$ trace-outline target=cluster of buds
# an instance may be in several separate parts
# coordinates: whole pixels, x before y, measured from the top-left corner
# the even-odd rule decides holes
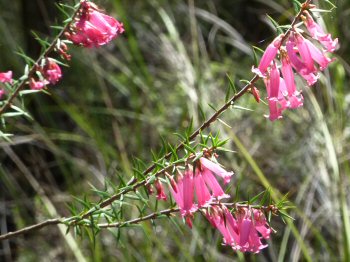
[[[43,59],[40,65],[36,66],[36,78],[32,77],[29,80],[29,85],[31,89],[35,90],[39,90],[44,88],[49,84],[55,84],[59,81],[62,76],[61,68],[58,65],[54,59],[50,58],[47,58]]]
[[[124,32],[123,24],[118,21],[112,17],[105,14],[94,4],[90,2],[86,1],[81,1],[81,8],[73,23],[66,34],[67,39],[71,40],[74,44],[79,45],[86,47],[97,47],[103,45],[107,43],[116,37],[120,34]]]
[[[303,105],[303,97],[301,91],[297,90],[294,75],[294,71],[306,80],[308,86],[314,85],[317,81],[319,77],[319,72],[325,69],[333,60],[326,56],[328,52],[333,52],[336,48],[338,44],[338,39],[333,40],[330,34],[326,34],[321,27],[314,20],[306,9],[301,17],[308,32],[314,41],[314,43],[302,35],[302,30],[298,28],[294,27],[290,30],[288,36],[280,35],[268,46],[263,55],[257,68],[253,68],[252,71],[264,79],[267,91],[267,97],[270,111],[269,118],[271,121],[282,118],[282,112],[287,108],[292,109],[297,108]],[[279,64],[274,60],[278,54],[280,59]]]
[[[221,201],[232,197],[226,194],[216,177],[218,177],[223,180],[224,185],[230,182],[233,172],[229,172],[224,169],[218,164],[208,159],[209,155],[208,152],[204,152],[204,157],[202,157],[195,162],[194,167],[187,166],[183,175],[180,171],[175,182],[172,176],[167,174],[170,184],[169,189],[187,225],[192,229],[194,216],[197,211],[203,213],[212,226],[219,230],[223,237],[223,243],[230,246],[235,250],[258,253],[262,249],[268,246],[261,242],[262,238],[268,239],[272,231],[267,222],[264,213],[257,208],[252,208],[248,206],[237,206],[233,215]],[[167,200],[163,187],[160,181],[156,180],[155,185],[157,192],[157,199],[162,200]]]

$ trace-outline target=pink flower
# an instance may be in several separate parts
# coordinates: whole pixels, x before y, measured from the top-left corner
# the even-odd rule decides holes
[[[239,234],[239,238],[238,247],[240,251],[246,252],[250,252],[259,253],[261,249],[265,248],[268,246],[261,243],[261,237],[259,237],[258,232],[261,233],[262,237],[266,239],[270,236],[271,230],[266,221],[264,214],[259,210],[252,210],[249,208],[241,208],[236,212],[237,218],[237,226]],[[258,219],[258,221],[255,220]]]
[[[201,165],[215,174],[223,178],[225,184],[229,183],[232,175],[233,175],[233,172],[228,172],[218,165],[218,164],[211,161],[206,158],[201,157],[200,160]]]
[[[283,78],[285,82],[288,97],[289,105],[290,108],[297,108],[303,105],[303,98],[300,92],[298,92],[296,88],[292,66],[288,57],[284,52],[281,59],[282,61],[282,70],[281,68]]]
[[[268,97],[268,102],[270,114],[268,116],[271,122],[272,121],[282,118],[282,111],[286,109],[289,105],[287,100],[286,100],[284,96],[287,95],[287,91],[286,87],[285,82],[280,76],[280,73],[275,63],[272,65],[269,77],[265,78],[264,82],[266,86]]]
[[[319,41],[329,52],[333,52],[336,48],[338,44],[338,40],[337,38],[333,40],[330,34],[326,34],[320,25],[317,24],[309,13],[310,12],[304,11],[305,16],[307,17],[303,17],[304,23],[308,30],[312,38],[313,38]]]
[[[0,100],[5,93],[5,90],[1,89],[0,90]]]
[[[79,18],[73,25],[70,31],[66,34],[67,38],[77,45],[82,45],[86,47],[97,47],[105,44],[109,42],[114,38],[120,34],[124,32],[123,24],[118,21],[112,17],[106,15],[99,11],[98,7],[91,2],[83,1],[81,4],[81,10]]]
[[[192,223],[191,218],[193,217],[193,213],[198,209],[196,205],[195,205],[193,201],[194,195],[194,183],[193,174],[190,170],[186,170],[184,176],[179,175],[178,177],[177,186],[177,192],[175,192],[174,188],[170,186],[170,190],[176,202],[180,209],[181,216],[186,218],[186,222],[191,229],[192,227]]]
[[[265,248],[268,246],[261,243],[262,238],[268,239],[272,231],[266,221],[264,214],[260,210],[240,207],[236,214],[236,220],[229,210],[224,206],[211,206],[205,213],[206,217],[214,227],[218,229],[223,236],[223,241],[225,245],[230,245],[234,250],[238,250],[244,252],[250,252],[259,253],[261,249]],[[260,233],[262,237],[259,236]]]
[[[35,78],[31,78],[29,82],[29,85],[31,89],[36,90],[40,90],[44,88],[48,83],[49,85],[49,82],[45,79],[36,81],[36,80],[33,79]]]
[[[9,71],[5,72],[0,72],[0,82],[3,83],[12,83],[13,79],[12,78],[12,71]]]
[[[293,67],[307,82],[309,86],[310,86],[316,83],[319,76],[316,72],[310,71],[307,69],[305,65],[300,59],[297,55],[297,50],[294,49],[295,45],[294,39],[292,38],[291,40],[291,38],[287,41],[286,46],[288,56]]]
[[[166,201],[167,199],[167,197],[165,193],[164,194],[164,189],[162,183],[158,180],[160,179],[156,179],[154,184],[157,192],[157,196],[155,197],[159,200],[163,200]]]
[[[300,55],[305,66],[308,71],[313,73],[318,71],[317,70],[314,65],[314,61],[312,57],[305,38],[300,34],[298,33],[294,33],[294,37],[296,45],[298,49]]]
[[[275,58],[277,54],[281,44],[281,41],[284,35],[280,35],[276,37],[272,42],[266,49],[260,61],[258,68],[254,68],[252,69],[253,73],[257,74],[261,77],[264,77],[268,67],[272,64],[271,63]]]
[[[224,206],[218,207],[220,206],[211,206],[205,213],[205,215],[208,220],[213,226],[219,230],[223,237],[223,241],[225,245],[229,245],[236,250],[240,248],[237,248],[237,244],[239,241],[238,229],[236,220],[234,218],[227,208]]]
[[[330,63],[335,60],[333,59],[331,59],[325,56],[325,54],[320,50],[310,41],[306,39],[305,38],[305,42],[310,52],[312,59],[320,66],[320,70],[324,70],[328,65]]]
[[[206,184],[202,174],[196,169],[195,175],[194,178],[195,191],[196,193],[198,203],[198,207],[200,207],[207,206],[207,205],[212,199],[212,197]]]
[[[43,74],[46,80],[47,80],[52,84],[56,84],[62,76],[62,73],[60,68],[57,63],[53,60],[49,58],[47,60],[46,58],[46,63],[44,67],[43,68]]]

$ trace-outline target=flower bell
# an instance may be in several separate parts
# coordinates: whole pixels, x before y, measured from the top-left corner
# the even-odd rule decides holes
[[[101,12],[97,6],[90,2],[82,1],[81,4],[81,9],[77,19],[73,24],[70,29],[70,31],[66,33],[66,37],[70,40],[77,45],[81,45],[87,47],[97,47],[105,44],[109,42],[120,34],[124,32],[123,24],[118,21],[112,17],[105,14]]]

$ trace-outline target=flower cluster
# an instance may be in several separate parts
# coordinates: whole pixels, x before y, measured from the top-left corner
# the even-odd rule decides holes
[[[229,183],[233,173],[227,171],[212,161],[202,156],[195,164],[194,168],[187,167],[184,174],[180,173],[177,177],[177,181],[174,180],[172,176],[168,175],[170,183],[170,191],[180,210],[181,215],[185,220],[186,224],[191,228],[194,215],[197,211],[203,213],[213,227],[219,230],[223,237],[225,245],[231,246],[234,250],[238,250],[244,252],[253,252],[257,253],[268,245],[262,244],[261,238],[268,239],[272,229],[267,224],[265,216],[261,210],[243,206],[237,207],[234,216],[220,200],[230,198],[230,196],[224,190],[217,179],[217,177],[221,178],[224,184]],[[160,181],[156,180],[155,185],[157,192],[157,199],[162,200],[167,199]]]
[[[111,17],[101,12],[96,5],[86,0],[82,0],[74,21],[70,23],[65,30],[64,34],[68,40],[64,40],[58,39],[52,48],[49,48],[50,52],[52,50],[58,53],[64,60],[71,60],[71,55],[67,53],[68,49],[67,44],[72,42],[76,45],[87,47],[98,47],[109,42],[118,35],[124,32],[123,24]],[[62,77],[62,71],[57,60],[49,57],[47,53],[45,53],[39,62],[33,66],[32,72],[25,83],[33,90],[39,90],[43,89],[50,84],[55,85]],[[12,71],[0,73],[0,82],[12,84]],[[5,93],[5,89],[0,89],[0,99]]]
[[[29,84],[30,88],[34,90],[38,90],[42,89],[48,84],[55,84],[59,81],[62,76],[61,68],[58,65],[54,59],[50,58],[45,58],[40,65],[36,67],[36,77],[31,77],[29,80]]]
[[[213,206],[205,211],[205,216],[215,228],[217,228],[223,236],[225,245],[231,246],[234,250],[238,250],[244,252],[250,252],[257,253],[268,245],[261,243],[261,238],[269,239],[272,230],[268,224],[265,215],[261,210],[248,207],[238,207],[234,217],[230,211],[223,205],[220,206]]]
[[[301,91],[297,90],[294,75],[294,71],[306,80],[308,87],[313,85],[318,81],[320,71],[324,70],[333,60],[326,56],[327,52],[333,52],[336,48],[338,44],[338,39],[333,40],[330,34],[326,34],[321,27],[313,19],[309,12],[305,10],[301,17],[308,32],[315,42],[314,43],[302,35],[303,31],[299,28],[293,27],[287,35],[280,35],[268,46],[263,55],[257,68],[253,68],[252,71],[263,78],[267,91],[267,97],[270,111],[269,118],[271,121],[282,118],[282,113],[286,108],[293,109],[303,106],[303,97]],[[278,54],[280,59],[279,64],[274,60]]]
[[[69,32],[66,32],[66,37],[70,40],[77,45],[81,45],[85,47],[97,47],[103,45],[107,43],[120,34],[124,32],[123,24],[111,17],[102,13],[95,4],[87,1],[81,1],[81,8],[77,17],[75,21],[70,28]]]

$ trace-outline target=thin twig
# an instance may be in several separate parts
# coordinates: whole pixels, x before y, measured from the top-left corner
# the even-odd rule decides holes
[[[61,224],[62,222],[62,220],[57,218],[55,219],[50,219],[40,223],[26,227],[22,229],[13,232],[9,232],[5,234],[0,235],[0,241],[8,239],[16,236],[25,234],[35,230],[38,230],[42,228],[50,225],[54,225]]]

